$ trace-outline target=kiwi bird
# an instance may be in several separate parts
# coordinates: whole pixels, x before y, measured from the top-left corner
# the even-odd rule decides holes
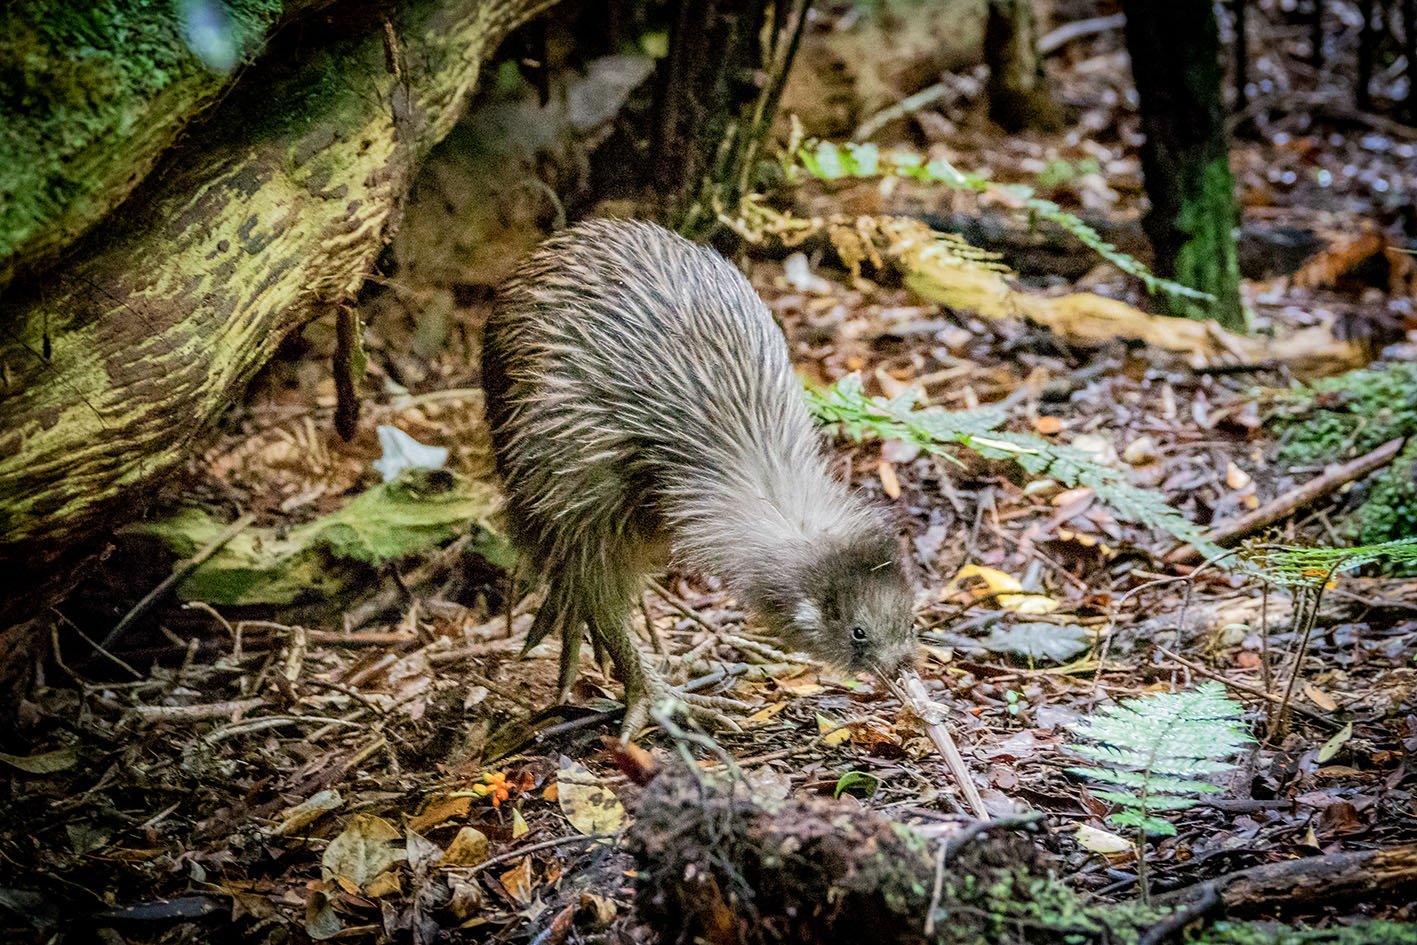
[[[716,253],[648,222],[595,220],[561,231],[542,244],[501,288],[485,330],[481,363],[487,415],[505,495],[510,536],[526,569],[547,589],[527,639],[528,649],[553,632],[561,633],[560,688],[564,700],[575,680],[584,636],[612,660],[625,689],[624,738],[644,726],[650,705],[671,694],[711,717],[723,700],[679,694],[643,656],[629,628],[630,611],[648,576],[672,566],[714,575],[784,644],[844,669],[893,673],[911,663],[917,651],[910,586],[894,528],[885,513],[831,475],[780,330],[742,273]]]

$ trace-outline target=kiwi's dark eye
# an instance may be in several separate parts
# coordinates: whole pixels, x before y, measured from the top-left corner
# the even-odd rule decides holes
[[[853,640],[857,642],[864,642],[867,638],[867,632],[865,628],[859,625],[851,627],[851,635]]]

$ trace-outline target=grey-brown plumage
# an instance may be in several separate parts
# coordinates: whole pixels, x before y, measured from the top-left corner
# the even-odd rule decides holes
[[[527,639],[530,647],[554,630],[562,632],[562,695],[574,680],[583,630],[614,660],[626,688],[626,734],[643,724],[648,703],[667,687],[646,667],[628,629],[628,615],[647,575],[674,563],[717,576],[786,643],[844,668],[896,670],[916,654],[909,587],[888,520],[830,475],[780,332],[745,278],[722,257],[653,224],[594,220],[563,231],[546,241],[502,288],[485,333],[482,364],[488,418],[505,489],[512,539],[548,592]]]

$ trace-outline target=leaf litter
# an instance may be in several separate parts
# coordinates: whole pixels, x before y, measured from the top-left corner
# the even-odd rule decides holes
[[[427,941],[453,931],[473,942],[576,934],[634,941],[633,862],[603,837],[626,829],[637,790],[600,738],[614,730],[615,683],[588,665],[571,706],[553,710],[555,653],[517,655],[535,600],[520,603],[508,629],[504,572],[479,549],[441,532],[415,549],[354,532],[362,567],[354,580],[304,582],[329,594],[214,602],[207,593],[159,609],[106,657],[67,636],[42,669],[0,754],[6,816],[0,835],[0,913],[25,934],[53,926],[36,902],[62,901],[93,917],[116,904],[154,909],[135,940],[163,941],[196,896],[250,941],[286,928],[320,941]],[[1168,570],[1164,537],[1110,513],[1092,494],[965,448],[928,452],[896,439],[835,441],[838,469],[895,511],[910,539],[927,654],[921,676],[932,700],[943,704],[983,795],[1043,813],[1054,829],[1039,838],[1075,887],[1096,896],[1130,895],[1132,842],[1105,829],[1114,808],[1065,772],[1072,729],[1110,703],[1222,681],[1259,733],[1287,652],[1297,651],[1292,591],[1219,570]],[[818,386],[858,375],[867,394],[956,411],[991,410],[988,429],[1053,439],[1115,468],[1117,480],[1154,493],[1198,526],[1230,520],[1315,474],[1278,462],[1255,385],[1287,386],[1284,370],[1194,370],[1181,354],[1061,333],[931,300],[890,279],[845,279],[817,253],[750,262],[750,276],[785,329],[794,362]],[[1412,845],[1417,715],[1417,583],[1371,571],[1334,576],[1303,663],[1291,732],[1241,757],[1242,774],[1173,817],[1177,832],[1150,849],[1153,887],[1178,889],[1232,870],[1304,856]],[[636,622],[650,647],[687,657],[686,677],[736,667],[719,686],[756,706],[744,733],[714,733],[712,745],[649,737],[646,751],[660,762],[685,750],[706,770],[736,764],[764,796],[839,795],[925,829],[958,821],[952,785],[924,727],[882,687],[753,649],[739,607],[714,582],[673,574]],[[377,394],[351,444],[330,435],[331,389],[276,385],[250,402],[197,464],[189,493],[219,530],[234,506],[258,515],[252,533],[267,554],[377,486],[380,424],[446,453],[448,475],[487,481],[486,439],[465,351],[431,361],[417,391]],[[1357,221],[1373,215],[1374,184],[1403,162],[1402,142],[1332,137],[1294,117],[1264,114],[1264,135],[1237,140],[1234,158],[1250,221],[1298,223],[1334,239],[1292,275],[1249,279],[1245,290],[1261,328],[1285,331],[1367,323],[1398,354],[1414,342],[1380,333],[1411,304],[1410,259],[1388,234],[1367,235]],[[1131,148],[1124,70],[1098,67],[1118,46],[1102,35],[1070,48],[1054,75],[1065,95],[1090,102],[1084,124],[1116,134],[998,137],[962,104],[919,115],[914,131],[961,167],[994,167],[1004,181],[1065,163],[1098,168],[1055,177],[1046,194],[1060,205],[1135,217],[1141,177]],[[833,212],[848,206],[940,214],[980,209],[968,196],[941,199],[918,185],[845,182],[806,197]],[[62,605],[63,618],[102,632],[171,568],[133,588],[135,549],[120,545],[121,568],[101,564],[86,601]],[[1330,542],[1343,498],[1302,509],[1272,537]],[[1061,288],[1142,301],[1120,273],[1101,267]],[[1382,257],[1392,279],[1381,286],[1363,284],[1366,261]],[[1315,922],[1344,917],[1343,908],[1298,904]],[[457,313],[470,326],[486,313],[475,300]]]

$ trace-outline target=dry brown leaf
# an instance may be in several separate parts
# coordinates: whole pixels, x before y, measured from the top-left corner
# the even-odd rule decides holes
[[[281,822],[270,832],[275,836],[287,836],[297,833],[329,812],[342,806],[343,800],[338,790],[326,789],[313,795],[305,801],[286,810],[282,816]]]
[[[441,866],[471,866],[486,861],[490,852],[490,842],[487,836],[474,827],[463,826],[447,848],[440,861]]]
[[[336,881],[343,887],[357,892],[403,857],[401,852],[392,844],[402,836],[392,825],[382,818],[369,814],[356,814],[344,831],[334,838],[326,848],[321,862],[324,879]]]
[[[424,833],[451,820],[466,817],[470,810],[473,798],[466,794],[451,794],[438,798],[426,803],[422,811],[408,821],[408,827],[419,833]]]
[[[1336,711],[1338,707],[1336,701],[1328,694],[1309,683],[1304,683],[1303,692],[1310,701],[1326,711],[1331,712]]]
[[[509,894],[518,902],[524,904],[530,903],[534,887],[534,878],[530,856],[525,856],[518,861],[517,865],[503,873],[497,878]]]

